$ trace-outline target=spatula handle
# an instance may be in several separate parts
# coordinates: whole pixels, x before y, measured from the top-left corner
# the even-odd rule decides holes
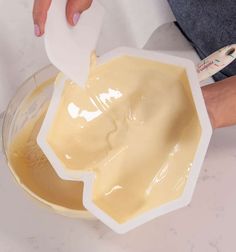
[[[197,66],[197,70],[199,78],[199,81],[202,81],[212,76],[223,69],[235,60],[236,56],[236,44],[232,44],[221,49],[212,54],[200,62]]]

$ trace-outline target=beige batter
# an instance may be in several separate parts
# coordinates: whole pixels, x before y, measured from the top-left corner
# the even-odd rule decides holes
[[[114,218],[117,222],[122,223],[139,214],[177,198],[182,194],[191,166],[199,140],[201,131],[196,111],[192,99],[184,69],[147,60],[125,56],[113,60],[103,65],[92,67],[90,75],[85,89],[82,89],[77,85],[67,80],[54,122],[49,132],[47,140],[57,155],[69,170],[86,170],[94,171],[96,175],[93,192],[93,200],[97,206]]]
[[[9,161],[15,176],[28,192],[30,192],[34,196],[59,211],[64,211],[60,208],[64,208],[72,210],[84,210],[82,203],[83,182],[72,182],[61,180],[56,174],[54,170],[36,143],[36,139],[44,117],[46,112],[44,111],[33,120],[29,122],[20,130],[11,144],[8,151]]]

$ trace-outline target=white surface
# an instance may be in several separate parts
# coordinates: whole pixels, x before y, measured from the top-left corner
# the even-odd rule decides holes
[[[27,0],[20,0],[8,1],[0,0],[0,114],[6,106],[6,103],[15,91],[16,87],[20,85],[27,77],[44,66],[49,64],[44,48],[44,44],[42,43],[42,39],[38,39],[32,35],[33,31],[32,15],[31,13],[33,1]]]
[[[81,251],[102,252],[106,251],[117,252],[153,252],[157,251],[166,252],[228,252],[235,251],[236,201],[234,193],[236,174],[236,127],[226,129],[219,130],[215,132],[202,170],[192,202],[190,206],[155,220],[123,236],[115,234],[97,220],[92,222],[70,219],[54,214],[34,201],[17,185],[5,163],[2,155],[0,153],[0,165],[1,169],[0,176],[0,252],[77,252]],[[31,9],[32,0],[19,0],[11,1],[0,0],[0,85],[18,85],[27,77],[48,63],[43,47],[42,39],[35,39],[32,35]],[[171,24],[160,31],[158,36],[153,36],[145,48],[149,49],[158,48],[176,55],[184,54],[188,58],[194,58],[199,61],[196,55]]]
[[[105,14],[104,24],[101,33],[101,39],[99,40],[97,50],[99,55],[104,53],[117,47],[125,46],[142,48],[145,44],[155,29],[166,23],[169,23],[175,20],[175,19],[168,3],[167,0],[111,0],[99,0],[104,6],[106,10],[106,16]]]

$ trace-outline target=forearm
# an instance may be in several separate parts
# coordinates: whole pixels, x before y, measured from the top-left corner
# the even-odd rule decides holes
[[[229,78],[210,85],[208,85],[202,88],[203,95],[204,97],[208,112],[213,128],[219,128],[234,125],[236,125],[236,76]]]

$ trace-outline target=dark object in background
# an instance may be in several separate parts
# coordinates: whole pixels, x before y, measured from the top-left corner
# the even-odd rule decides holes
[[[227,45],[234,44],[236,43],[236,0],[168,0],[177,21],[177,25],[196,50],[201,58],[202,59],[219,49]],[[236,75],[236,62],[233,62],[232,64],[214,76],[214,80],[221,80],[231,76]]]

